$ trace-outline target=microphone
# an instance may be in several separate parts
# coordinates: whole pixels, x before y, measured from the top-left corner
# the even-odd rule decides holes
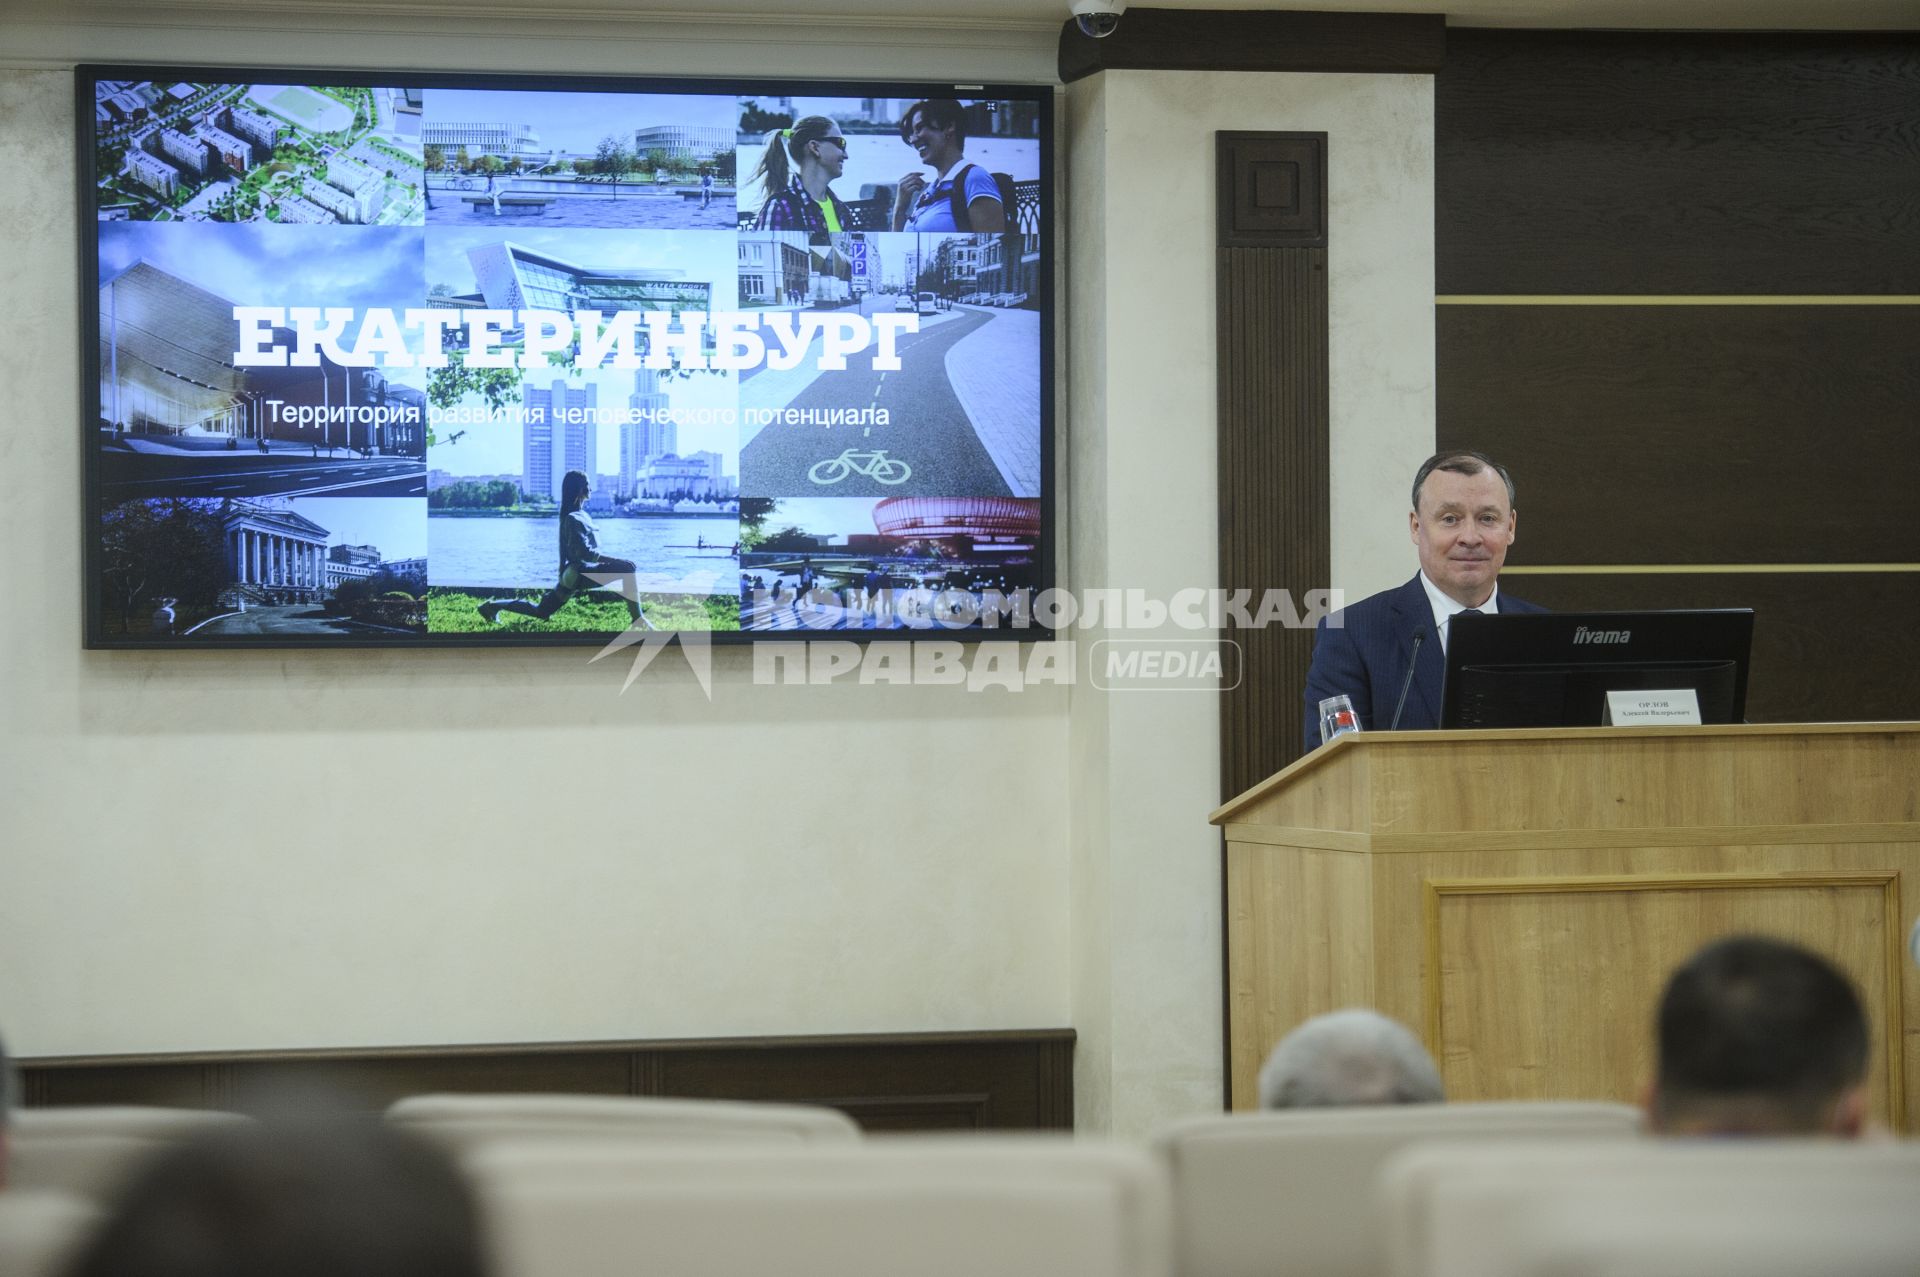
[[[1415,631],[1413,646],[1407,673],[1403,683],[1390,725],[1389,730],[1396,730],[1398,726],[1417,666],[1417,657],[1424,639],[1427,627],[1424,623]]]

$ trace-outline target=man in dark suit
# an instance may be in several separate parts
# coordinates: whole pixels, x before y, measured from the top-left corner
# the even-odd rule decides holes
[[[1409,532],[1419,555],[1420,572],[1403,586],[1371,596],[1320,621],[1305,691],[1304,742],[1309,751],[1320,744],[1318,703],[1330,696],[1349,695],[1362,729],[1433,729],[1439,725],[1446,639],[1450,620],[1461,612],[1538,612],[1545,609],[1499,593],[1497,579],[1517,527],[1513,483],[1506,470],[1481,453],[1455,450],[1434,455],[1420,467],[1413,482]]]

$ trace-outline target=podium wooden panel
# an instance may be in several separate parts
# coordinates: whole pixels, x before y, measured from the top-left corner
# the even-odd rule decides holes
[[[1906,973],[1903,873],[1920,874],[1920,723],[1352,734],[1310,754],[1214,812],[1227,838],[1228,1043],[1232,1108],[1255,1106],[1257,1071],[1272,1043],[1304,1018],[1348,1005],[1371,1005],[1423,1032],[1454,1099],[1582,1098],[1633,1101],[1651,1074],[1653,1010],[1669,970],[1707,940],[1739,930],[1779,935],[1828,955],[1857,982],[1873,1024],[1872,1099],[1882,1119],[1903,1130],[1920,1114],[1920,981]]]

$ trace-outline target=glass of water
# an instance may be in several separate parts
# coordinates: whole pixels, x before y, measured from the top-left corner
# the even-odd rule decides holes
[[[1325,744],[1340,735],[1361,730],[1361,726],[1349,695],[1343,694],[1322,699],[1318,705],[1321,744]]]

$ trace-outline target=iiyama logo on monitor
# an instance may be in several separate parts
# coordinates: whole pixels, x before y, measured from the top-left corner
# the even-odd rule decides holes
[[[1571,641],[1576,645],[1607,644],[1625,644],[1631,641],[1632,630],[1591,630],[1584,626],[1578,626]]]

